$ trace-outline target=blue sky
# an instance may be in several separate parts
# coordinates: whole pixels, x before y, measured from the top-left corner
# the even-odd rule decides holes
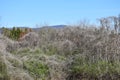
[[[92,22],[96,22],[94,21],[98,18],[109,16],[118,16],[116,15],[120,14],[120,0],[0,0],[0,26],[12,27],[15,26],[23,26],[36,27],[36,23],[38,25],[43,25],[44,23],[50,25],[65,24],[69,24],[77,22],[83,19],[86,19],[91,21]]]

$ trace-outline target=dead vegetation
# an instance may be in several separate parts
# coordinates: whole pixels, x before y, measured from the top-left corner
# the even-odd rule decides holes
[[[4,67],[3,71],[0,72],[0,79],[7,80],[119,80],[120,78],[120,31],[119,33],[120,25],[119,18],[114,18],[109,17],[109,18],[100,19],[101,27],[95,26],[97,27],[91,27],[91,25],[86,25],[86,23],[83,27],[83,22],[81,25],[73,26],[69,26],[62,28],[53,28],[45,27],[47,28],[42,28],[37,32],[30,32],[25,35],[18,40],[20,41],[15,41],[8,38],[2,35],[0,35],[0,67]],[[114,23],[113,23],[109,25],[110,20],[111,21],[114,20]],[[116,28],[111,28],[113,26]]]

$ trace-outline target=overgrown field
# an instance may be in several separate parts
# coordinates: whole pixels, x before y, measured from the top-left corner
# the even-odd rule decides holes
[[[23,36],[18,40],[8,37],[3,34],[0,35],[0,80],[120,80],[120,35],[119,30],[120,28],[118,24],[118,26],[114,25],[115,29],[108,27],[108,23],[104,23],[104,19],[100,26],[96,26],[87,24],[82,24],[74,26],[68,26],[61,28],[56,28],[44,27],[39,29],[41,30],[33,31],[29,32]],[[106,20],[109,18],[105,18]]]

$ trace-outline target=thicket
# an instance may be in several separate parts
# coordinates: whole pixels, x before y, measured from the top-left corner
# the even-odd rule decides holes
[[[68,74],[70,74],[67,78],[67,80],[90,80],[119,80],[120,78],[120,15],[118,16],[112,16],[104,18],[99,19],[97,20],[101,23],[100,24],[99,26],[83,23],[82,23],[78,25],[65,27],[60,29],[50,28],[41,28],[39,32],[40,42],[40,48],[43,48],[43,51],[52,51],[51,49],[53,46],[55,50],[51,53],[60,55],[68,59],[68,61],[66,61],[70,64],[67,66],[66,66],[68,70]],[[47,47],[50,46],[51,44],[51,47]]]
[[[26,60],[24,63],[24,70],[25,70],[35,78],[39,78],[44,80],[47,76],[47,74],[51,76],[51,80],[119,80],[120,78],[120,16],[114,17],[116,16],[111,16],[113,17],[108,17],[99,19],[100,25],[98,26],[90,24],[82,23],[78,25],[69,26],[61,28],[54,28],[46,27],[40,28],[39,32],[29,34],[24,37],[24,39],[27,39],[17,43],[15,47],[14,44],[9,45],[8,49],[12,50],[16,50],[18,49],[18,52],[16,52],[12,55],[19,57],[21,59]],[[33,40],[35,43],[35,46],[33,42],[32,46],[38,50],[34,51],[31,52],[31,50],[30,45],[26,45],[32,43]],[[19,48],[22,45],[26,46],[21,48],[23,48],[21,51]],[[40,57],[40,55],[43,55],[47,57]],[[38,61],[43,61],[43,65],[41,62]],[[44,63],[48,63],[45,66]],[[31,60],[36,60],[34,61],[29,61]],[[30,49],[25,49],[25,48],[29,48]],[[15,49],[13,48],[16,47]]]

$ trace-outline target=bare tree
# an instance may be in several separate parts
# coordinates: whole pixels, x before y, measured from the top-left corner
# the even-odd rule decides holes
[[[106,19],[105,17],[105,22],[104,23],[107,30],[107,32],[110,28],[111,24],[110,18],[108,16]]]
[[[118,18],[117,17],[113,17],[114,27],[114,28],[116,32],[117,34],[118,32],[119,27],[118,24]]]
[[[118,17],[114,16],[112,16],[104,18],[99,19],[99,20],[101,27],[102,30],[106,30],[109,31],[109,29],[114,29],[115,33],[118,33],[116,34],[120,33],[120,14]]]
[[[1,18],[2,18],[0,15],[0,22],[1,22]],[[1,27],[1,23],[0,24],[0,29]]]
[[[107,32],[110,28],[111,23],[110,25],[111,22],[108,16],[107,18],[103,18],[99,19],[102,30],[108,29],[107,30]]]
[[[118,22],[119,32],[120,34],[120,13],[118,16]]]

